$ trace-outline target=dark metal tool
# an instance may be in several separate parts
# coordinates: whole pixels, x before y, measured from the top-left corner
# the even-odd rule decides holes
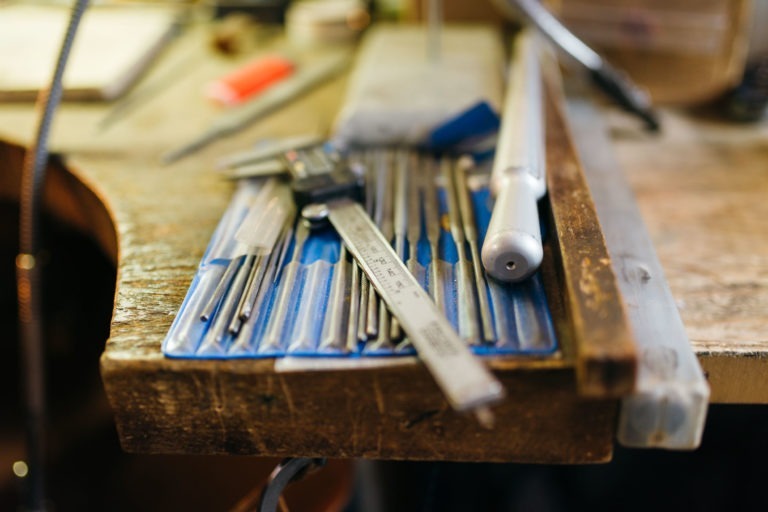
[[[270,475],[269,479],[262,492],[256,512],[277,512],[280,502],[280,497],[283,491],[289,484],[302,478],[309,472],[323,467],[326,463],[326,459],[322,458],[286,458],[276,467]]]
[[[649,96],[629,79],[627,75],[616,69],[569,30],[537,0],[493,0],[499,9],[509,15],[520,13],[545,36],[570,57],[588,70],[594,83],[623,108],[641,119],[649,130],[657,131],[660,127],[657,115],[653,110]]]
[[[369,215],[373,221],[380,229],[383,218],[385,195],[386,195],[385,178],[380,165],[377,156],[377,152],[372,151],[369,155],[367,178],[366,184],[369,190],[372,190],[371,196],[373,196],[373,211],[368,210]],[[368,294],[365,332],[369,341],[378,338],[379,334],[379,299],[375,289],[369,283],[368,290]]]
[[[254,254],[247,254],[236,259],[240,263],[225,294],[222,298],[213,318],[213,322],[206,333],[201,344],[201,351],[211,351],[218,352],[222,350],[222,343],[230,329],[230,325],[232,321],[237,315],[237,307],[244,292],[247,280],[256,257]],[[237,332],[241,324],[237,323]]]
[[[350,57],[347,52],[327,56],[307,64],[291,77],[269,89],[254,100],[230,112],[222,114],[201,134],[185,144],[165,153],[162,157],[163,163],[169,164],[201,149],[214,141],[237,132],[256,120],[330,78],[338,74],[348,65]]]

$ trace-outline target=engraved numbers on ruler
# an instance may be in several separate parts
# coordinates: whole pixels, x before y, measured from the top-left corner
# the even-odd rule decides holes
[[[447,320],[407,269],[359,204],[349,200],[338,200],[328,204],[328,217],[359,264],[401,324],[419,353],[421,359],[429,369],[451,403],[458,410],[478,409],[478,417],[492,417],[485,406],[498,401],[505,395],[501,385],[485,367],[474,357]]]

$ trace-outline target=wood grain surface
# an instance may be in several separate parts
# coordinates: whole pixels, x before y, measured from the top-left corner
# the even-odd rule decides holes
[[[728,123],[712,117],[709,113],[667,109],[662,112],[663,131],[656,136],[639,131],[634,120],[612,110],[608,111],[607,119],[619,165],[631,184],[692,344],[708,377],[712,391],[711,402],[768,403],[768,200],[768,118],[757,124]]]
[[[410,360],[388,370],[275,372],[273,360],[189,361],[164,359],[159,347],[184,297],[210,237],[233,192],[233,185],[212,172],[216,158],[266,137],[329,132],[345,86],[345,77],[337,78],[232,137],[216,143],[172,166],[161,166],[159,155],[205,129],[220,111],[201,98],[204,84],[240,63],[218,57],[205,49],[206,26],[194,27],[170,48],[143,83],[159,82],[166,70],[177,68],[179,62],[190,62],[187,71],[171,80],[106,130],[97,125],[110,108],[91,104],[64,104],[55,122],[52,147],[63,154],[71,176],[101,202],[93,206],[93,218],[107,217],[114,225],[115,238],[97,238],[107,252],[117,255],[118,279],[111,333],[102,358],[102,376],[125,450],[156,453],[230,453],[260,455],[312,455],[406,459],[512,461],[577,463],[606,461],[611,456],[616,408],[615,400],[587,400],[579,396],[574,377],[570,311],[562,306],[551,255],[545,266],[545,279],[556,316],[555,327],[565,348],[553,358],[525,361],[508,357],[487,361],[507,389],[508,398],[496,409],[497,428],[485,431],[475,419],[452,411],[424,367]],[[4,105],[0,111],[0,138],[23,145],[29,142],[35,124],[30,106]]]
[[[547,171],[550,224],[554,227],[557,236],[553,238],[561,291],[570,319],[576,353],[576,368],[580,391],[587,396],[622,396],[634,390],[637,367],[637,356],[635,344],[627,319],[625,306],[621,297],[589,189],[559,108],[560,98],[552,100],[553,88],[549,88],[550,99],[547,110]]]
[[[610,458],[616,403],[610,400],[587,400],[577,395],[573,364],[577,354],[571,314],[558,288],[560,268],[550,246],[545,261],[545,278],[563,351],[557,359],[523,364],[514,358],[488,361],[507,388],[509,398],[497,410],[497,429],[484,432],[473,419],[451,411],[423,367],[409,362],[389,370],[276,374],[271,360],[209,361],[167,360],[160,353],[161,342],[176,313],[210,237],[234,189],[211,171],[216,158],[263,138],[329,130],[346,82],[341,76],[241,132],[169,167],[159,165],[159,154],[203,130],[220,111],[202,99],[202,86],[252,56],[231,60],[214,55],[205,47],[206,26],[195,26],[171,46],[137,90],[185,62],[187,67],[107,130],[97,128],[109,105],[64,104],[54,125],[53,148],[65,154],[69,171],[99,199],[92,214],[112,221],[115,236],[97,236],[105,250],[118,256],[118,285],[111,334],[102,359],[102,372],[125,449],[142,452],[354,456],[403,459],[506,460],[537,462],[596,462]],[[760,251],[754,249],[767,208],[758,199],[765,191],[766,146],[755,136],[745,143],[746,129],[731,133],[690,118],[684,113],[664,113],[669,132],[660,140],[676,154],[661,150],[659,139],[649,139],[619,116],[609,116],[619,159],[628,172],[694,346],[710,376],[714,399],[757,400],[768,386],[745,383],[736,364],[766,366],[765,310],[767,269],[765,237]],[[29,142],[35,126],[30,104],[0,107],[0,138],[23,145]],[[582,325],[587,329],[604,329],[604,324],[595,319]],[[702,218],[719,228],[714,234],[698,223]],[[720,176],[731,164],[747,171]],[[732,220],[712,218],[717,210]]]

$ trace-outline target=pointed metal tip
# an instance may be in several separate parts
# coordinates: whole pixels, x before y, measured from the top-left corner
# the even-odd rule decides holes
[[[495,425],[495,416],[489,407],[485,406],[482,406],[475,409],[474,413],[476,418],[481,426],[489,430],[493,429]]]

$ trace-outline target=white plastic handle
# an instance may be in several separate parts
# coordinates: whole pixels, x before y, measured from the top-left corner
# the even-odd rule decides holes
[[[497,193],[496,202],[483,246],[481,255],[483,266],[492,277],[505,281],[518,281],[530,276],[541,264],[543,253],[538,215],[536,186],[525,171],[507,177],[502,188]]]
[[[503,281],[516,281],[524,279],[533,273],[541,263],[543,253],[538,215],[537,200],[546,193],[545,172],[542,88],[538,45],[533,32],[527,29],[516,39],[498,145],[491,180],[491,185],[496,201],[481,252],[482,264],[490,276]]]

